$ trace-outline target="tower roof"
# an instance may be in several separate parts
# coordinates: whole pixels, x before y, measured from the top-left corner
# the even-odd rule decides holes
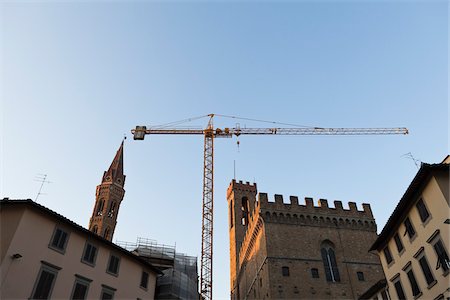
[[[116,181],[116,179],[121,179],[122,184],[123,182],[125,177],[123,173],[123,150],[124,142],[123,140],[108,170],[104,173],[102,182],[103,181]]]

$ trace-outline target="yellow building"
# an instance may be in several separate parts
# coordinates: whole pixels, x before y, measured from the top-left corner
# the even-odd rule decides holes
[[[370,250],[377,250],[381,260],[386,280],[386,287],[392,299],[449,299],[450,293],[449,224],[449,209],[450,205],[449,198],[449,170],[450,156],[447,156],[441,164],[423,164],[390,217],[382,231]]]

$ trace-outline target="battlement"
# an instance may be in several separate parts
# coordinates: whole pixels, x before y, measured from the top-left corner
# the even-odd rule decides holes
[[[355,202],[348,202],[348,210],[343,207],[342,201],[334,200],[334,207],[329,206],[328,200],[324,199],[318,199],[318,206],[314,205],[313,198],[307,197],[304,198],[304,204],[299,204],[298,196],[289,196],[289,203],[284,203],[282,195],[276,194],[274,196],[274,201],[269,201],[267,193],[258,193],[258,201],[257,205],[260,210],[269,210],[282,211],[294,213],[325,214],[329,214],[338,215],[344,217],[363,217],[373,219],[373,216],[370,204],[362,203],[362,210],[358,210],[357,206]]]
[[[237,190],[247,192],[257,193],[257,184],[255,183],[251,184],[248,181],[244,183],[242,180],[238,181],[237,181],[234,179],[233,179],[230,184],[227,190],[227,197],[228,199],[230,195],[233,190]]]

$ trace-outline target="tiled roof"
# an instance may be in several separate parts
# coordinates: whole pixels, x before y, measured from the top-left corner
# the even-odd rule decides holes
[[[108,247],[111,247],[139,263],[148,267],[153,271],[158,274],[163,274],[162,272],[146,261],[138,256],[123,248],[107,240],[100,236],[77,224],[64,216],[59,214],[54,211],[35,202],[30,199],[10,200],[9,198],[5,198],[0,201],[0,209],[3,209],[9,206],[13,206],[16,207],[20,206],[24,206],[28,208],[33,209],[43,214],[48,215],[55,218],[59,221],[64,223],[92,239],[94,239]]]

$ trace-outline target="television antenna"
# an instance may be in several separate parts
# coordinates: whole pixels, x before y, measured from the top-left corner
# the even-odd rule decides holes
[[[53,183],[47,180],[47,174],[37,174],[34,180],[35,181],[37,181],[41,183],[39,190],[35,199],[35,201],[36,203],[40,195],[41,195],[45,194],[41,192],[43,187],[44,183]]]

